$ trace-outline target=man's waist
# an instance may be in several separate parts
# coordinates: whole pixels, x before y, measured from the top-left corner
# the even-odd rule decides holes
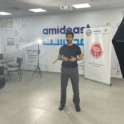
[[[66,65],[62,64],[62,67],[67,68],[77,68],[79,66],[77,65]]]
[[[62,66],[62,68],[67,68],[65,69],[69,68],[67,69],[74,68],[72,69],[77,68],[78,68],[78,66],[74,67],[68,67]]]

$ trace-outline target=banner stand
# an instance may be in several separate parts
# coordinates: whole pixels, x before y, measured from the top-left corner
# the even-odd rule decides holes
[[[84,79],[85,79],[96,82],[96,83],[100,83],[104,85],[111,86],[112,86],[112,83],[108,84],[103,82],[101,82],[94,80],[84,77]]]
[[[89,79],[100,83],[109,85],[109,86],[113,85],[111,83],[111,59],[112,39],[113,31],[111,27],[98,27],[100,28],[96,28],[84,29],[84,51],[85,57],[84,61],[85,65],[84,77]]]

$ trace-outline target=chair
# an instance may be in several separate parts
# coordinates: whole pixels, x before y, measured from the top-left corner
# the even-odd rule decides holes
[[[18,67],[19,63],[18,65],[20,58],[18,56],[15,64],[11,64],[7,65],[10,67]]]
[[[0,75],[0,89],[1,89],[5,86],[6,82],[5,77],[2,75]]]
[[[0,54],[0,59],[3,59],[3,54]]]
[[[0,64],[0,75],[4,75],[4,65],[2,64]]]
[[[18,67],[19,65],[20,58],[18,56],[15,64],[10,64],[7,66],[11,68],[14,67]],[[21,72],[22,74],[22,69]],[[11,74],[12,76],[12,73]]]
[[[13,72],[18,72],[19,80],[20,82],[22,78],[22,69],[21,68],[22,58],[18,58],[18,64],[19,65],[15,66],[11,67],[13,66],[9,67],[8,65],[7,74],[7,82],[8,80],[9,78],[10,80],[10,73]]]

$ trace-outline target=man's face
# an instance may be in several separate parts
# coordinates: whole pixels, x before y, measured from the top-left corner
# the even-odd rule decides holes
[[[71,44],[73,40],[73,38],[71,34],[67,35],[66,38],[67,44]]]

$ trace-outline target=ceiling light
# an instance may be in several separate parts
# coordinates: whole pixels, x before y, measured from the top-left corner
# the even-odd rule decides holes
[[[81,8],[85,8],[92,7],[87,3],[83,4],[81,4],[71,5],[77,9]]]
[[[0,15],[11,15],[11,13],[4,12],[0,12]]]
[[[46,12],[46,10],[39,8],[35,9],[29,9],[29,11],[36,12]]]

